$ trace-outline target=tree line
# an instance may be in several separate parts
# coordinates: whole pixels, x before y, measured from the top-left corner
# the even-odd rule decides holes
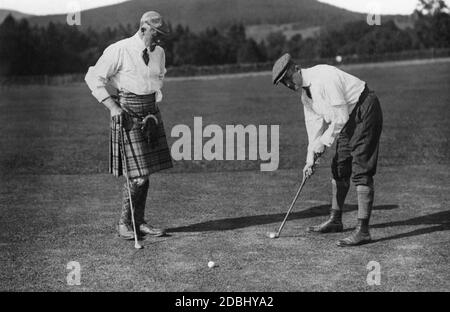
[[[258,42],[246,36],[244,24],[235,24],[224,30],[208,28],[201,32],[195,33],[185,26],[168,24],[170,35],[164,38],[162,45],[166,52],[167,66],[200,65],[215,65],[266,62],[273,61],[285,52],[290,52],[295,59],[310,59],[334,57],[338,55],[371,55],[408,50],[450,47],[450,16],[443,0],[420,0],[420,5],[414,14],[413,28],[400,29],[394,21],[384,21],[380,26],[371,26],[365,21],[356,21],[345,24],[339,29],[323,29],[316,38],[304,38],[298,34],[288,40],[282,32],[270,33],[264,41]],[[138,24],[95,30],[91,28],[84,30],[65,24],[50,23],[45,27],[31,26],[26,19],[17,21],[10,14],[0,26],[0,76],[76,73],[86,72],[87,68],[95,63],[106,47],[114,42],[133,35],[138,29]]]

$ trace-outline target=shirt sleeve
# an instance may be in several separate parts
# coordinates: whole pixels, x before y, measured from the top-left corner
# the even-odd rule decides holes
[[[159,77],[162,82],[165,77],[166,72],[167,74],[166,64],[166,60],[165,53],[164,49],[162,49],[161,60],[161,72]]]
[[[90,67],[85,77],[85,80],[93,95],[99,102],[101,102],[110,96],[106,88],[110,77],[114,76],[117,72],[119,67],[120,61],[120,49],[113,46],[109,46],[104,52],[95,65]]]
[[[307,105],[303,105],[304,107],[305,124],[306,126],[308,137],[308,151],[312,151],[314,145],[321,137],[323,133],[326,124],[324,120],[321,116],[317,114]]]
[[[328,147],[330,147],[334,142],[336,138],[339,134],[349,119],[348,105],[344,105],[334,106],[331,107],[332,113],[332,119],[330,124],[327,129],[319,139],[321,143]]]
[[[330,124],[319,140],[323,144],[328,147],[332,145],[335,139],[345,125],[349,118],[348,104],[346,100],[341,77],[338,71],[334,67],[332,72],[325,76],[324,93],[326,102],[328,102],[330,111],[329,113],[330,119]]]
[[[321,79],[323,82],[323,87],[322,91],[324,95],[324,99],[332,106],[338,106],[347,104],[344,89],[343,82],[340,75],[339,71],[335,68],[331,67],[327,67],[327,69],[321,73]]]
[[[165,53],[164,49],[161,49],[160,72],[159,79],[161,82],[161,86],[162,88],[164,77],[165,79],[165,75],[167,72],[165,65],[166,64]],[[161,89],[158,89],[156,92],[156,102],[161,102],[163,97],[163,95]]]

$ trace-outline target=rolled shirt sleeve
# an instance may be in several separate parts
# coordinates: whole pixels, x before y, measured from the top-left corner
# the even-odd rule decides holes
[[[328,119],[329,125],[327,129],[319,139],[320,143],[328,147],[332,145],[339,134],[347,122],[349,118],[349,114],[347,102],[345,97],[341,79],[340,79],[339,75],[328,75],[326,81],[326,90],[325,94],[327,102],[330,104],[330,110],[327,115]]]
[[[110,96],[110,95],[106,89],[110,77],[114,75],[118,70],[120,62],[120,49],[113,45],[107,48],[99,59],[95,65],[90,67],[85,77],[85,80],[93,95],[99,102],[101,102]]]
[[[161,88],[162,88],[164,77],[165,79],[165,75],[167,72],[167,70],[165,66],[166,62],[165,55],[165,53],[163,49],[161,49],[161,61],[160,65],[161,71],[159,77],[159,79],[161,83]],[[158,89],[156,92],[156,102],[161,102],[163,98],[163,95],[161,89]]]
[[[308,146],[308,152],[314,152],[315,145],[320,139],[323,134],[326,124],[323,118],[319,115],[314,112],[308,105],[304,105],[304,109],[305,123],[308,136],[309,145]]]
[[[349,118],[348,105],[341,105],[332,107],[331,122],[327,129],[319,139],[320,142],[327,147],[331,147],[337,137],[347,122]]]
[[[166,65],[166,61],[165,52],[162,48],[161,59],[161,72],[159,78],[161,81],[161,83],[164,79],[167,72]]]
[[[309,86],[312,94],[312,100],[308,109],[305,105],[305,115],[308,132],[309,143],[308,148],[309,157],[315,153],[322,152],[324,147],[331,147],[338,136],[349,120],[351,112],[358,100],[362,91],[365,86],[365,82],[332,66],[326,65],[318,65],[308,69],[302,69],[303,80],[304,84]],[[323,120],[319,120],[320,116]]]

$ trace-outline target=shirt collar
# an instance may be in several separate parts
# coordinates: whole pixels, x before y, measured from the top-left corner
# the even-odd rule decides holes
[[[301,71],[303,83],[302,87],[309,87],[311,86],[311,82],[309,73],[308,69],[301,69]]]
[[[132,38],[135,45],[135,46],[141,50],[144,50],[146,47],[144,41],[140,38],[139,33],[140,32],[136,32],[136,33]]]

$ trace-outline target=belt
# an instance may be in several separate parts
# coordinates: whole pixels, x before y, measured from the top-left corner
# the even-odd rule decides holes
[[[360,95],[357,102],[353,108],[351,114],[350,113],[350,118],[354,118],[354,115],[358,107],[360,107],[364,102],[368,96],[371,91],[370,90],[367,85],[366,83],[364,89]]]
[[[124,125],[127,130],[129,130],[136,127],[141,129],[145,127],[146,127],[147,124],[150,118],[152,118],[157,126],[158,120],[156,116],[153,114],[148,114],[147,116],[140,118],[142,117],[137,117],[134,113],[129,111],[121,105],[119,106],[126,112],[126,116],[122,116],[122,125]],[[111,95],[111,97],[117,104],[120,96],[115,95]],[[127,94],[132,95],[136,95],[132,93],[119,92],[122,96]],[[144,95],[147,96],[155,95],[155,93]]]
[[[122,91],[117,91],[117,94],[111,95],[112,98],[117,102],[118,102],[120,97],[122,97],[126,99],[129,98],[143,99],[147,98],[151,98],[151,100],[155,100],[156,102],[156,92],[148,93],[149,94],[139,95],[134,93]]]
[[[157,144],[158,128],[157,128],[159,123],[158,119],[154,114],[149,114],[143,118],[135,117],[131,116],[126,110],[125,113],[120,116],[120,127],[127,131],[136,130],[140,131],[143,136],[144,136],[146,141],[154,148]]]
[[[357,106],[361,105],[366,99],[370,92],[370,91],[366,83],[365,86],[365,87],[360,96],[356,105]]]
[[[122,107],[122,108],[126,113],[126,114],[122,116],[122,125],[123,125],[125,129],[129,130],[138,128],[142,130],[143,131],[145,131],[151,121],[156,125],[159,123],[158,118],[153,114],[149,114],[144,117],[137,117]]]

